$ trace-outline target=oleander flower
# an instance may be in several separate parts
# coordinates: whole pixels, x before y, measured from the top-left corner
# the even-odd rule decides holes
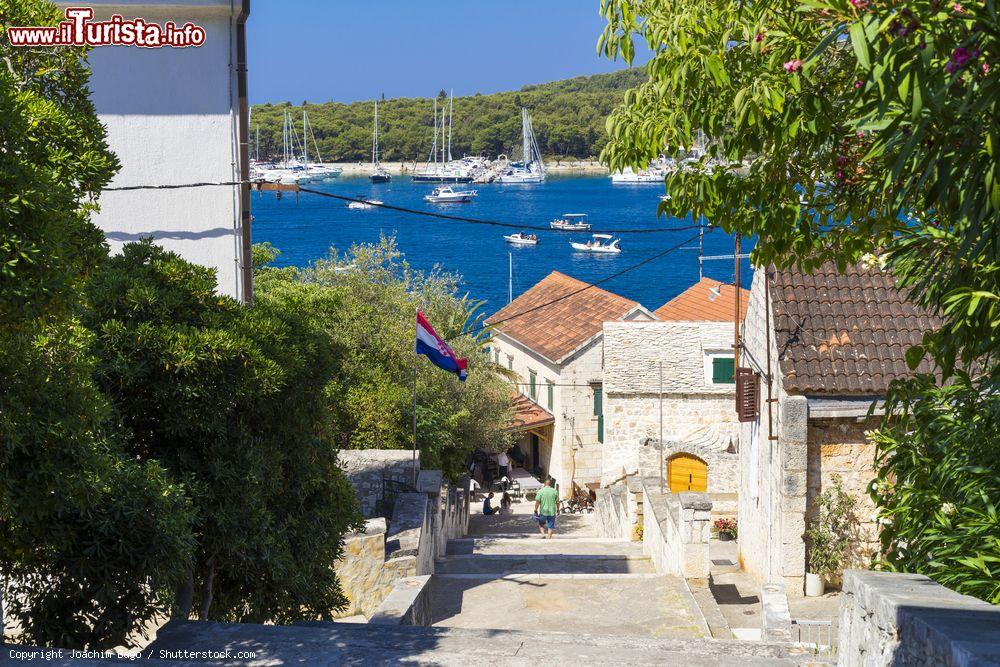
[[[764,31],[757,32],[754,38],[754,41],[758,43],[762,42],[764,38],[764,33]]]
[[[784,68],[787,72],[792,73],[797,72],[801,70],[804,63],[802,60],[794,59],[789,61],[784,64]]]
[[[860,80],[856,80],[854,83],[854,87],[855,89],[859,89],[863,86],[863,82]]]
[[[969,51],[963,47],[956,47],[952,53],[949,62],[946,64],[945,69],[947,73],[954,73],[966,66],[969,61],[972,57]]]

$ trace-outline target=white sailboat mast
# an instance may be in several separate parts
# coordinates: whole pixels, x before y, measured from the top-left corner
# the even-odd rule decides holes
[[[452,154],[451,150],[452,142],[453,113],[453,88],[450,92],[449,107],[449,118],[448,141],[448,161],[452,161]]]
[[[529,134],[529,126],[528,113],[526,108],[522,106],[522,132],[523,156],[525,167],[528,168],[531,162],[531,144]]]
[[[378,166],[378,112],[377,99],[375,100],[374,115],[373,143],[372,158],[373,167]]]
[[[303,107],[303,162],[304,166],[308,166],[308,147],[307,124],[307,113],[305,107]]]
[[[437,102],[435,97],[434,102],[434,108],[433,112],[434,122],[434,134],[432,148],[432,154],[435,167],[437,164],[437,142],[438,128],[437,121],[438,123],[437,110]]]

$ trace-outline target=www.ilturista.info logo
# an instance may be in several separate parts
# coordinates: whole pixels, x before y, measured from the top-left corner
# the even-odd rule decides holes
[[[39,26],[7,27],[7,33],[11,46],[22,47],[125,45],[146,48],[172,47],[179,48],[200,46],[205,42],[206,33],[203,27],[188,22],[181,26],[170,20],[162,25],[139,18],[126,19],[116,14],[106,21],[92,21],[94,13],[91,7],[70,7],[65,10],[66,20],[55,26],[43,27]]]

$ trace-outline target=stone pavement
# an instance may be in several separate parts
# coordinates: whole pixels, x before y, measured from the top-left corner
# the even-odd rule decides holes
[[[513,514],[497,516],[473,515],[470,519],[470,538],[451,541],[447,555],[436,563],[431,607],[435,612],[435,626],[464,628],[571,632],[607,636],[696,638],[708,636],[703,618],[682,579],[656,574],[640,544],[624,540],[597,537],[594,514],[562,515],[557,520],[557,535],[551,540],[541,538],[531,515],[532,503],[515,504]]]

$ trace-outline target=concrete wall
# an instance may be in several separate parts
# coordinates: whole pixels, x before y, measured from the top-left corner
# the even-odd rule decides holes
[[[409,450],[341,450],[338,455],[338,461],[355,490],[363,516],[367,518],[374,516],[378,509],[378,504],[383,494],[383,480],[392,480],[409,484],[413,483],[413,452]],[[417,452],[416,464],[419,475],[419,452]]]
[[[665,456],[686,452],[702,458],[709,466],[709,493],[735,496],[738,489],[737,458],[725,452],[731,441],[735,444],[739,437],[734,406],[734,385],[716,385],[711,383],[710,353],[730,352],[732,341],[732,325],[722,322],[649,322],[645,323],[606,323],[604,328],[606,415],[606,434],[602,464],[602,483],[606,484],[624,474],[658,475],[658,460],[651,470],[641,470],[648,445],[659,438],[660,422],[659,369],[663,367],[663,439],[668,443]]]
[[[965,667],[1000,664],[1000,607],[954,592],[921,575],[849,570],[844,575],[843,593],[840,600],[838,664],[844,666],[886,667],[903,665],[917,667]]]
[[[651,559],[657,572],[687,578],[707,579],[710,571],[709,544],[711,533],[711,502],[705,493],[659,494],[658,479],[642,479],[643,487],[643,550]]]
[[[241,180],[238,155],[238,112],[235,22],[242,3],[225,0],[207,0],[196,2],[136,2],[98,0],[86,3],[60,1],[60,7],[85,5],[94,7],[96,21],[116,13],[160,23],[173,19],[179,26],[190,20],[206,29],[206,40],[201,47],[177,48],[97,47],[90,53],[92,101],[108,131],[108,143],[123,165],[109,187],[207,182],[232,182]],[[241,229],[238,185],[165,190],[104,192],[100,198],[101,211],[92,219],[103,230],[113,251],[119,250],[123,244],[152,234],[159,244],[193,262],[216,269],[219,292],[241,299]]]

